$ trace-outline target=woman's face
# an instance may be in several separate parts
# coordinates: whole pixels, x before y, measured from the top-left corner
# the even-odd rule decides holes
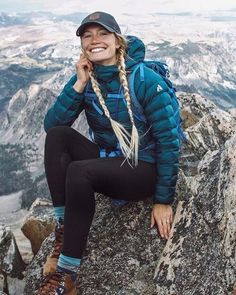
[[[107,66],[116,64],[116,51],[120,46],[116,37],[115,38],[115,34],[108,31],[103,27],[99,25],[90,25],[86,27],[81,37],[81,43],[85,56],[93,63]]]

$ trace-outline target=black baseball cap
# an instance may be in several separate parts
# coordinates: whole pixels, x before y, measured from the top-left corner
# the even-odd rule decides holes
[[[121,32],[120,28],[115,19],[113,16],[107,13],[98,11],[88,15],[81,23],[81,24],[77,30],[76,33],[77,36],[81,36],[84,31],[86,26],[90,24],[98,24],[102,26],[106,29],[111,32],[115,32],[119,34],[121,34]]]

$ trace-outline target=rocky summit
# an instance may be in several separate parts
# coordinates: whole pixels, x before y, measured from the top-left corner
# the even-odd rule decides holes
[[[161,239],[156,229],[150,230],[151,199],[141,202],[128,204],[119,211],[115,211],[108,196],[96,195],[96,211],[81,266],[78,283],[78,294],[83,295],[155,295],[222,295],[236,295],[236,218],[235,203],[236,191],[235,172],[236,88],[235,77],[236,43],[235,14],[233,10],[223,12],[215,11],[205,14],[178,13],[171,16],[174,20],[174,25],[170,22],[170,14],[161,13],[141,14],[137,17],[129,13],[123,14],[119,20],[123,33],[140,37],[146,44],[146,59],[166,61],[170,71],[170,77],[179,93],[183,122],[188,140],[183,143],[176,200],[173,206],[175,215],[170,238],[166,241]],[[0,222],[6,224],[0,226],[0,294],[23,295],[32,295],[42,276],[42,266],[52,247],[54,237],[51,233],[54,225],[52,204],[44,199],[50,198],[43,167],[43,156],[45,137],[43,121],[46,112],[71,76],[75,73],[75,65],[80,53],[80,43],[75,34],[78,25],[86,14],[82,12],[60,15],[42,11],[18,14],[0,13],[1,42],[0,47],[0,71],[1,77],[0,90]],[[88,131],[83,112],[72,126],[87,137]],[[30,241],[29,246],[21,248],[23,236],[20,228]],[[20,220],[31,205],[24,223]]]
[[[181,163],[175,204],[173,204],[175,215],[170,237],[167,242],[161,238],[156,229],[150,229],[151,200],[130,203],[117,212],[112,209],[109,196],[96,195],[97,208],[79,273],[78,288],[78,295],[141,295],[219,295],[224,294],[233,295],[236,278],[236,209],[236,135],[235,130],[236,118],[218,108],[211,102],[198,95],[183,93],[179,95],[183,114],[185,130],[188,140],[183,143]],[[25,280],[25,295],[32,294],[33,290],[37,288],[42,275],[42,266],[51,249],[54,237],[52,233],[43,243],[40,249],[27,269]]]

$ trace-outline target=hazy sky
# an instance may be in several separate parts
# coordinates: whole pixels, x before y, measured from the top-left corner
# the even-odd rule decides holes
[[[92,12],[98,10],[106,11],[114,14],[127,12],[128,13],[137,13],[160,12],[184,12],[188,11],[193,12],[199,12],[217,10],[224,10],[233,9],[236,16],[236,0],[198,0],[194,1],[188,0],[119,0],[115,1],[109,0],[82,0],[84,1],[76,0],[0,0],[0,11],[11,12],[19,12],[37,10],[44,10],[62,14],[65,14],[75,12]]]

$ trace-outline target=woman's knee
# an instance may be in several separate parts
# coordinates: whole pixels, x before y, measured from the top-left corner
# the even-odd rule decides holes
[[[68,133],[70,133],[72,128],[68,126],[57,126],[49,129],[46,136],[46,144],[52,140],[53,141],[60,139],[63,137],[67,136]]]

